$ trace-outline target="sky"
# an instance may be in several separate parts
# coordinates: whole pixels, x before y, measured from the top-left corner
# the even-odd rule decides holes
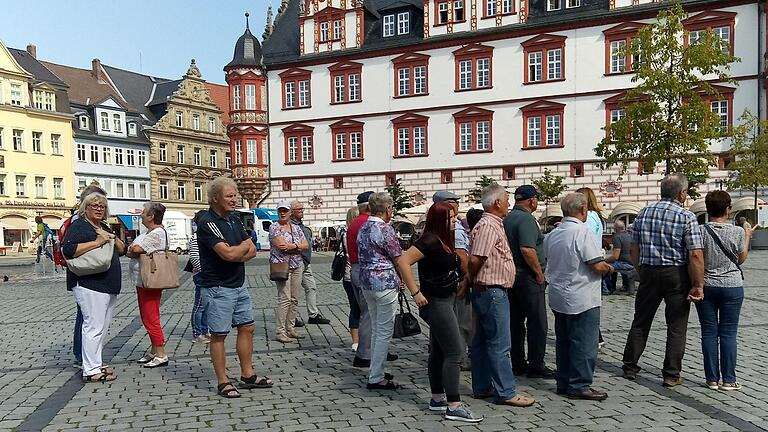
[[[250,12],[250,26],[252,33],[260,39],[264,29],[266,12],[269,0],[19,0],[0,0],[0,38],[7,47],[23,49],[30,43],[37,45],[37,59],[80,68],[89,69],[93,58],[98,58],[107,65],[170,79],[182,78],[193,57],[206,81],[225,84],[223,68],[232,58],[235,42],[243,34],[245,27],[245,12]],[[281,1],[274,0],[273,7],[275,13]]]

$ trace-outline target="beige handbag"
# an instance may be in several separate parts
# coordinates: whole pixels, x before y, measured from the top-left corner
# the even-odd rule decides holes
[[[179,275],[178,254],[167,249],[169,244],[167,231],[163,230],[166,234],[166,250],[162,251],[157,251],[150,254],[143,254],[139,256],[139,269],[144,289],[170,289],[179,287]]]

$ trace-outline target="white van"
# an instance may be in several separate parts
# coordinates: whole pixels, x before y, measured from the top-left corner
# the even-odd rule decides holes
[[[184,253],[188,253],[188,244],[192,231],[192,218],[179,211],[166,211],[163,220],[163,224],[168,234],[169,250],[174,251],[178,254]],[[146,233],[146,228],[141,224],[140,233]]]
[[[238,210],[244,227],[248,233],[252,222],[255,235],[257,250],[270,250],[269,237],[269,228],[272,223],[277,221],[278,217],[276,209],[268,208],[255,208],[249,209],[246,208]]]

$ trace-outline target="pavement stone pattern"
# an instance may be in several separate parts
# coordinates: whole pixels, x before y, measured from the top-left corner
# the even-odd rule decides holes
[[[462,394],[472,410],[485,416],[485,421],[476,425],[456,424],[428,411],[429,390],[426,367],[428,326],[422,325],[425,335],[394,341],[390,350],[401,357],[387,366],[404,388],[394,392],[373,392],[365,389],[366,370],[353,368],[347,322],[347,299],[340,282],[329,280],[331,256],[316,255],[313,265],[319,289],[318,300],[322,312],[332,321],[331,325],[300,328],[307,337],[298,344],[283,345],[274,341],[276,291],[269,277],[264,253],[246,267],[257,326],[254,341],[254,361],[258,375],[267,375],[277,382],[273,389],[243,391],[240,399],[224,399],[215,394],[215,380],[206,347],[191,343],[190,313],[194,292],[190,276],[184,272],[180,289],[166,292],[160,310],[172,363],[167,368],[143,369],[134,363],[150,344],[139,318],[136,300],[130,281],[125,280],[104,356],[119,376],[111,383],[81,384],[80,373],[72,367],[71,341],[75,310],[73,298],[65,289],[64,276],[32,266],[0,267],[0,301],[5,311],[0,318],[4,336],[0,342],[0,430],[88,431],[138,430],[157,431],[224,431],[229,430],[320,431],[480,431],[513,430],[538,431],[693,431],[768,430],[768,382],[763,370],[768,361],[765,345],[768,335],[768,251],[754,251],[745,266],[746,292],[739,334],[738,376],[745,388],[740,392],[718,392],[704,388],[697,313],[692,307],[683,377],[686,383],[671,390],[660,386],[664,339],[663,309],[657,316],[642,362],[643,371],[635,383],[620,378],[621,356],[634,309],[632,298],[624,295],[603,297],[602,330],[606,343],[599,356],[594,386],[609,391],[610,398],[603,402],[573,401],[554,394],[554,381],[520,378],[519,389],[538,400],[532,408],[507,408],[471,398],[470,372],[462,372]],[[233,335],[227,339],[229,376],[239,377]],[[548,364],[554,365],[553,326],[550,326]],[[300,301],[301,315],[306,319],[306,310]]]

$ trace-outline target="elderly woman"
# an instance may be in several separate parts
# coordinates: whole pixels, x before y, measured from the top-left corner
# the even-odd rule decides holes
[[[393,201],[390,195],[385,192],[371,194],[368,201],[371,214],[367,221],[361,227],[357,239],[361,289],[369,311],[371,323],[371,358],[367,389],[392,390],[399,388],[399,384],[392,380],[385,378],[384,368],[394,327],[394,319],[400,281],[396,269],[396,262],[402,253],[397,235],[389,223],[393,215]],[[418,292],[412,294],[420,296]]]
[[[347,295],[350,308],[348,316],[348,324],[352,341],[352,350],[356,352],[359,342],[359,328],[361,311],[354,292],[354,288],[351,281],[351,265],[348,258],[346,261],[345,272],[342,281],[343,287]],[[345,256],[348,255],[345,246],[347,243],[347,230],[353,221],[360,214],[357,205],[348,209],[346,216],[347,228],[341,231],[340,238],[340,247]]]
[[[301,336],[295,331],[295,323],[297,312],[299,290],[301,286],[304,263],[300,253],[310,247],[302,229],[297,225],[290,222],[291,208],[289,200],[283,200],[278,203],[278,220],[271,225],[269,230],[270,250],[270,264],[288,263],[288,280],[276,280],[278,295],[276,313],[276,340],[282,343],[291,343]]]
[[[752,233],[752,229],[746,230],[732,224],[728,218],[731,207],[731,197],[726,191],[713,191],[706,194],[705,201],[709,222],[701,227],[704,247],[704,300],[695,303],[701,326],[701,337],[706,385],[709,389],[729,391],[742,389],[736,378],[737,336],[740,311],[744,297],[744,284],[743,275],[739,266],[746,261],[749,251],[748,247]]]
[[[108,202],[104,195],[92,192],[83,199],[78,211],[79,218],[73,221],[69,227],[61,250],[66,259],[72,259],[99,248],[114,239],[114,248],[110,267],[105,271],[80,277],[67,269],[67,287],[72,290],[76,301],[83,314],[82,337],[82,373],[84,382],[101,382],[114,380],[116,376],[112,370],[104,365],[102,358],[102,350],[105,343],[121,286],[121,268],[118,255],[125,254],[126,246],[110,229],[104,222],[108,215]]]
[[[143,283],[140,271],[139,256],[143,254],[151,254],[158,251],[165,251],[168,246],[168,235],[162,224],[166,206],[157,202],[145,203],[141,218],[142,223],[146,228],[148,232],[139,235],[130,246],[127,254],[131,259],[129,267],[132,279],[135,283],[140,314],[144,326],[149,336],[151,343],[150,351],[136,361],[146,368],[167,366],[169,362],[165,349],[165,341],[162,326],[160,320],[160,305],[162,290],[158,289],[145,289]]]

